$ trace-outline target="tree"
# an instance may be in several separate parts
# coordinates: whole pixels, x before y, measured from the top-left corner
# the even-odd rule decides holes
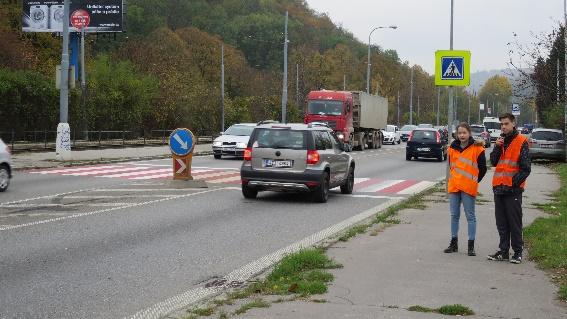
[[[499,75],[495,75],[488,80],[483,86],[480,91],[479,95],[479,99],[484,102],[486,102],[488,107],[492,108],[492,114],[496,115],[500,113],[509,112],[511,111],[511,107],[512,87],[507,77]]]

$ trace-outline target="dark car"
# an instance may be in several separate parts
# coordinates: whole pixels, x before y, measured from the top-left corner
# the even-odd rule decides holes
[[[443,137],[439,130],[435,129],[420,128],[413,130],[406,145],[406,160],[410,161],[414,158],[436,158],[439,162],[446,160],[448,151],[447,144],[447,139]]]
[[[399,130],[400,132],[400,137],[403,142],[407,141],[412,131],[418,127],[414,125],[405,125]]]

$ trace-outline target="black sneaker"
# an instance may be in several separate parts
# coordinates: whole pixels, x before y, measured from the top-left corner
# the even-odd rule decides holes
[[[510,259],[510,263],[519,264],[522,262],[522,254],[520,253],[514,253],[513,257]]]
[[[497,251],[495,254],[487,256],[488,260],[497,261],[508,261],[509,259],[509,253],[504,252],[500,251]]]

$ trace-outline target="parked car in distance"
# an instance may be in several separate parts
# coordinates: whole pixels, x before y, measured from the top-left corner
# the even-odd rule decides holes
[[[420,124],[419,123],[418,128],[433,128],[435,127],[431,124]]]
[[[8,188],[12,176],[11,159],[11,152],[9,147],[0,139],[0,192],[5,192]]]
[[[448,131],[446,126],[435,126],[434,128],[438,130],[440,132],[441,132],[443,138],[448,139]]]
[[[228,156],[243,157],[246,148],[251,134],[254,128],[258,124],[248,123],[243,123],[239,124],[235,124],[231,126],[217,138],[213,142],[212,147],[215,159],[220,159],[224,156]]]
[[[532,130],[530,140],[529,138],[530,148],[530,155],[532,159],[550,159],[565,161],[565,139],[561,130],[539,128]]]
[[[530,132],[529,128],[525,127],[520,127],[522,128],[518,128],[518,130],[521,134],[525,135],[529,135],[530,133]]]
[[[407,141],[412,131],[418,127],[414,125],[404,125],[400,130],[400,136],[402,141]]]
[[[401,144],[401,140],[400,131],[398,127],[394,125],[387,125],[385,130],[383,133],[384,139],[383,137],[383,142],[384,144],[388,143],[393,145],[397,143],[397,144]]]
[[[500,121],[498,118],[492,117],[485,117],[483,120],[483,125],[485,126],[489,133],[491,138],[491,142],[492,142],[496,141],[501,134],[501,128]]]
[[[258,192],[265,191],[300,192],[310,192],[316,202],[327,202],[329,190],[339,186],[342,194],[351,194],[354,186],[355,161],[345,150],[344,144],[335,136],[331,128],[313,123],[311,124],[287,124],[261,125],[254,129],[244,155],[244,161],[241,167],[242,189],[243,197],[251,199],[257,197]]]
[[[473,138],[478,140],[483,139],[485,148],[489,148],[491,145],[491,141],[490,134],[484,125],[480,124],[475,124],[471,125],[472,136]]]
[[[412,132],[407,143],[406,150],[406,160],[411,161],[414,157],[415,159],[422,158],[436,158],[439,162],[446,160],[448,152],[447,143],[447,139],[444,138],[439,130],[432,128],[418,128]]]

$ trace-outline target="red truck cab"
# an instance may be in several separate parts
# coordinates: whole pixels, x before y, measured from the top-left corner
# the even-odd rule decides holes
[[[336,132],[338,138],[346,143],[350,142],[350,137],[353,132],[353,118],[352,114],[353,110],[353,96],[351,92],[341,91],[329,91],[323,90],[321,91],[313,91],[308,94],[305,109],[304,123],[307,124],[315,122],[325,123]]]

